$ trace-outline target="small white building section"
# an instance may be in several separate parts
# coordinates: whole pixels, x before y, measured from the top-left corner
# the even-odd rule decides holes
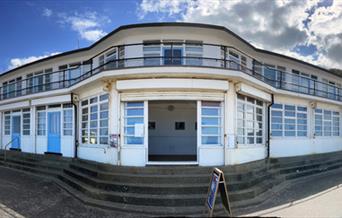
[[[224,27],[202,24],[180,23],[153,23],[122,26],[89,47],[60,54],[31,63],[3,73],[0,77],[0,96],[1,148],[39,154],[54,154],[116,165],[133,166],[160,165],[193,165],[206,166],[239,164],[274,157],[284,157],[342,151],[342,116],[342,77],[325,69],[293,58],[256,48]]]

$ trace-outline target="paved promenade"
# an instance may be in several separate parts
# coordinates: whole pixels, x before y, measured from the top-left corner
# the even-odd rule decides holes
[[[339,169],[304,179],[297,182],[288,187],[287,188],[276,193],[274,197],[266,201],[261,205],[248,211],[251,213],[243,213],[247,216],[266,216],[289,217],[338,217],[342,218],[342,169]]]

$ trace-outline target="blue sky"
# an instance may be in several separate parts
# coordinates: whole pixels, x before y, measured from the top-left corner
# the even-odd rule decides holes
[[[0,4],[0,26],[3,31],[0,35],[0,72],[6,71],[10,68],[53,54],[88,46],[98,39],[121,25],[146,22],[177,21],[209,23],[226,26],[256,46],[296,57],[313,63],[322,65],[340,67],[342,53],[339,49],[341,45],[342,25],[342,1],[325,0],[319,1],[296,1],[281,3],[284,1],[258,0],[233,1],[219,0],[130,0],[96,1],[84,0],[80,1],[2,0]]]

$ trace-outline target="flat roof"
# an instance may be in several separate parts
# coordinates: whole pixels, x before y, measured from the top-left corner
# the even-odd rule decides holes
[[[339,77],[342,77],[342,76],[327,69],[295,58],[277,53],[255,47],[247,41],[238,35],[227,28],[223,26],[209,24],[199,23],[174,22],[156,22],[154,23],[141,23],[137,24],[123,25],[115,29],[91,45],[87,47],[82,48],[68,51],[55,55],[51,56],[32,62],[23,65],[4,72],[0,76],[0,77],[8,74],[15,71],[32,65],[38,63],[59,57],[80,52],[87,51],[91,49],[106,39],[120,31],[130,29],[136,28],[155,27],[173,26],[188,27],[194,27],[207,28],[219,30],[226,32],[232,35],[256,51],[261,53],[268,54],[284,58],[318,69]]]

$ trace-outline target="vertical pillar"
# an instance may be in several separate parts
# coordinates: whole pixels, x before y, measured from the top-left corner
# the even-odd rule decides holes
[[[200,152],[202,145],[202,122],[201,111],[202,103],[199,99],[197,102],[197,160],[200,165],[201,165],[201,157]]]
[[[144,140],[145,156],[145,166],[148,161],[148,142],[149,144],[148,139],[148,120],[149,122],[148,113],[149,109],[148,105],[148,101],[144,101]]]
[[[225,135],[225,165],[229,165],[231,161],[230,155],[231,157],[232,150],[236,149],[236,95],[235,88],[234,84],[230,82],[229,85],[229,89],[225,94],[225,103],[224,101],[225,107],[225,114],[224,112],[225,117],[224,122],[225,120],[225,125],[224,129]]]
[[[120,103],[119,94],[116,88],[116,82],[113,82],[109,93],[109,134],[111,135],[113,134],[119,137],[120,129]],[[116,159],[117,165],[120,165],[120,142],[118,137],[117,155]]]
[[[36,137],[37,139],[36,134],[37,136],[36,131],[36,108],[35,106],[31,106],[31,138],[33,143],[31,144],[34,146],[34,150],[33,148],[35,155],[37,152],[37,145],[36,140],[37,142]]]
[[[4,127],[3,116],[3,112],[0,112],[0,137],[1,149],[5,149],[3,148],[4,144],[3,136],[4,134]]]

